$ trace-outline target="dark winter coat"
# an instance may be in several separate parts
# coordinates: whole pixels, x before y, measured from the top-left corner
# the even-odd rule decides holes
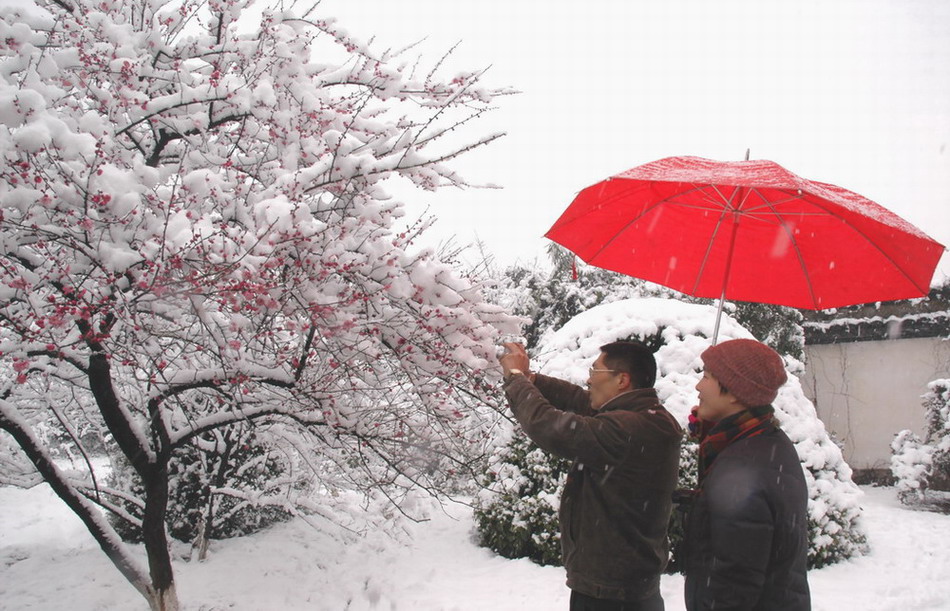
[[[807,573],[807,486],[799,458],[792,443],[781,429],[776,428],[768,433],[735,441],[720,452],[702,482],[690,512],[686,541],[686,567],[685,600],[688,611],[711,610],[806,611],[811,608]]]
[[[512,376],[505,388],[511,408],[527,435],[543,450],[574,461],[563,490],[559,514],[563,563],[567,572],[567,584],[572,590],[600,599],[637,601],[658,592],[659,576],[668,561],[667,529],[671,510],[671,496],[676,483],[682,430],[672,415],[662,407],[653,388],[637,390],[617,396],[598,411],[591,410],[588,392],[575,385],[539,374],[533,384],[522,375]]]

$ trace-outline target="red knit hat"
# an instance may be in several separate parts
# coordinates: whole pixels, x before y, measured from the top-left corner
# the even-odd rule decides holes
[[[760,342],[749,339],[736,339],[712,346],[704,351],[701,356],[706,370],[741,402],[748,407],[754,407],[770,405],[777,395],[777,390],[788,380],[782,357],[771,348]]]

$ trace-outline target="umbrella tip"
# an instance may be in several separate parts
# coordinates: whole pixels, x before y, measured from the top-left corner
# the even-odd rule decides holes
[[[747,148],[745,154],[745,160],[748,161],[750,157],[750,148]]]

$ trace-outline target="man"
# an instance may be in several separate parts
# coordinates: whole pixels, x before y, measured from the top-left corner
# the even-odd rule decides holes
[[[810,595],[807,580],[807,487],[800,460],[792,443],[774,421],[772,403],[787,378],[782,358],[772,349],[754,340],[741,339],[724,342],[703,351],[704,375],[697,385],[700,400],[689,425],[700,437],[699,466],[699,488],[691,510],[686,535],[686,564],[685,597],[687,610],[722,610],[809,611]]]
[[[682,429],[659,402],[655,391],[656,361],[648,347],[636,342],[617,342],[605,345],[589,372],[588,390],[562,380],[531,372],[529,358],[521,344],[505,344],[508,352],[499,358],[505,377],[504,386],[509,405],[527,435],[543,450],[574,461],[564,487],[559,513],[562,556],[571,593],[570,611],[653,611],[665,609],[659,589],[660,575],[668,559],[667,529],[671,510],[671,496],[677,480]]]

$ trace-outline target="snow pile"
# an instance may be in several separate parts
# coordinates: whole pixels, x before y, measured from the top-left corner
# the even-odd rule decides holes
[[[471,539],[471,511],[464,503],[452,503],[433,513],[431,521],[407,525],[404,537],[392,538],[376,532],[358,540],[319,533],[299,519],[247,537],[214,542],[207,562],[187,562],[178,557],[174,560],[184,611],[274,611],[366,611],[416,609],[422,611],[546,611],[567,609],[569,593],[560,567],[541,567],[527,560],[506,560],[476,546]],[[74,514],[44,485],[28,490],[0,486],[0,608],[21,611],[146,611],[147,605],[104,556]],[[809,572],[814,611],[868,610],[877,611],[940,610],[950,598],[950,516],[909,510],[898,502],[893,488],[864,488],[865,519],[873,551],[870,555]],[[683,580],[681,575],[663,575],[660,588],[669,610],[683,609]]]

